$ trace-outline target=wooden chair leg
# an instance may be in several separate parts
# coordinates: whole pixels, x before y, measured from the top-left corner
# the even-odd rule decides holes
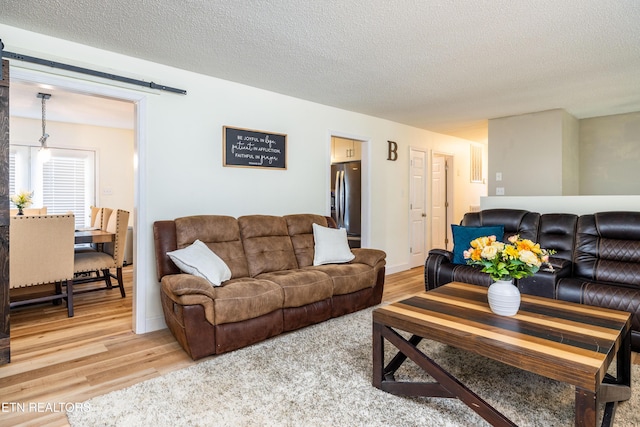
[[[73,280],[67,280],[67,290],[66,288],[67,299],[68,317],[73,317],[74,315],[73,300]]]
[[[122,268],[118,266],[117,271],[117,278],[122,298],[125,298],[126,296],[124,287],[123,282]]]
[[[55,293],[58,294],[62,294],[62,283],[60,282],[55,282]],[[60,305],[61,303],[61,299],[54,299],[52,302],[53,305]]]
[[[109,270],[103,270],[104,277],[106,282],[106,286],[108,289],[112,289],[111,276]]]

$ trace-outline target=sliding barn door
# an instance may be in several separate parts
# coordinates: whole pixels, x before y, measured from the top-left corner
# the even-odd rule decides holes
[[[9,210],[9,89],[9,62],[4,59],[2,69],[3,73],[0,83],[0,366],[10,362],[9,323],[9,227],[10,223]]]

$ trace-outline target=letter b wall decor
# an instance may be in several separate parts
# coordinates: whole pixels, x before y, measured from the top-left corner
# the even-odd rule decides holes
[[[398,147],[397,143],[393,141],[388,141],[388,156],[387,160],[394,161],[396,161],[398,157],[397,151]]]

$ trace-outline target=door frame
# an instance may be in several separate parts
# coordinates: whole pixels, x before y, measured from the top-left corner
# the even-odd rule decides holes
[[[327,133],[326,155],[327,163],[325,169],[326,173],[325,177],[326,187],[326,199],[325,203],[327,216],[331,216],[331,151],[332,137],[337,137],[355,140],[361,142],[361,247],[371,247],[371,231],[372,227],[371,220],[371,169],[370,165],[371,153],[371,139],[365,136],[329,129]]]
[[[128,90],[118,86],[107,85],[65,76],[51,74],[26,68],[21,68],[14,65],[11,69],[11,79],[15,81],[48,85],[73,92],[90,96],[101,96],[134,103],[134,186],[133,257],[134,261],[133,282],[132,327],[133,331],[138,334],[147,332],[146,317],[146,282],[148,277],[154,277],[149,271],[146,260],[150,257],[148,245],[138,245],[137,242],[146,242],[151,240],[150,231],[140,225],[147,224],[146,195],[142,188],[146,188],[146,156],[141,154],[146,152],[147,117],[147,93],[143,90]]]

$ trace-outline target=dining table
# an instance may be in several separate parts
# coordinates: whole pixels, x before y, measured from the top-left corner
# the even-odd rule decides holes
[[[115,242],[115,233],[106,231],[99,229],[81,229],[79,230],[75,230],[75,237],[74,244],[89,244],[93,243],[97,244]]]

